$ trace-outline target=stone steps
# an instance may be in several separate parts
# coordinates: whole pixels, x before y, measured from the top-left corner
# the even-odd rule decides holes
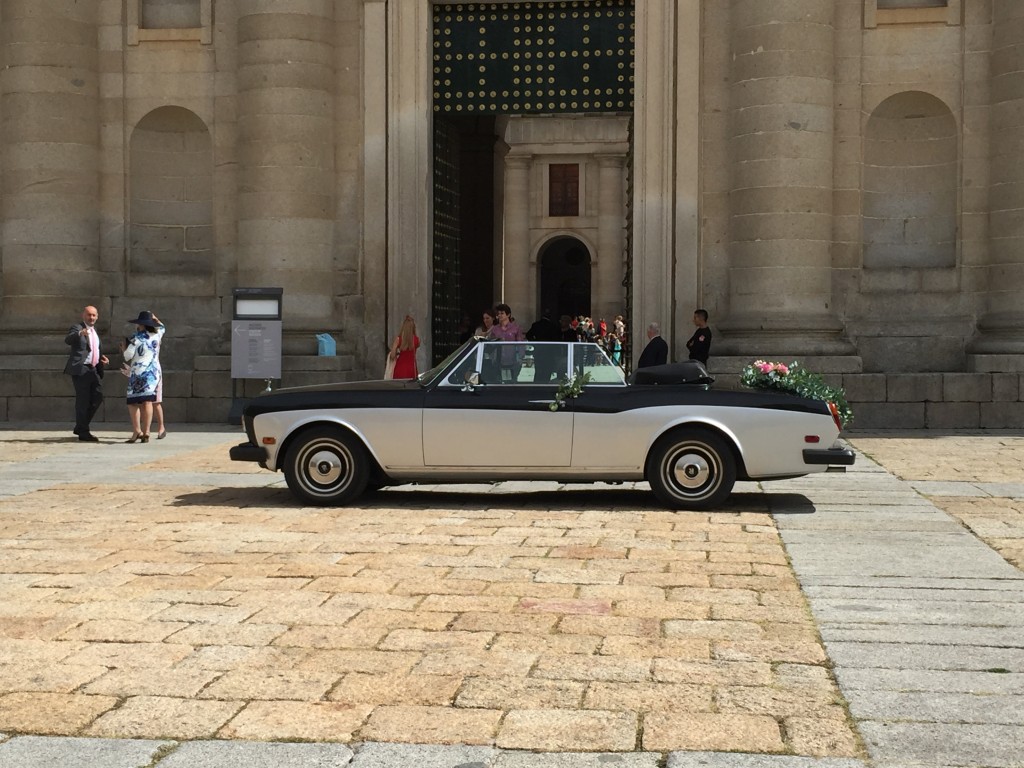
[[[67,355],[9,354],[0,356],[0,421],[73,421],[74,399],[70,379],[63,372]],[[196,356],[191,371],[164,367],[164,402],[168,421],[215,423],[226,421],[235,397],[253,397],[265,390],[266,380],[232,380],[230,355]],[[282,355],[282,379],[272,382],[272,388],[321,384],[360,379],[354,354],[343,349],[341,354],[331,357],[312,355]],[[124,391],[125,380],[115,368],[107,371],[104,381],[105,402],[97,416],[97,421],[118,420],[121,413],[127,418]]]

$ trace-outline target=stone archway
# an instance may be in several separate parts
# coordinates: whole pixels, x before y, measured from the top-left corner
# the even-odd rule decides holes
[[[564,236],[549,241],[542,249],[539,255],[539,297],[538,310],[548,310],[552,319],[563,315],[576,316],[581,315],[590,316],[592,299],[591,290],[591,255],[586,245],[576,237]]]

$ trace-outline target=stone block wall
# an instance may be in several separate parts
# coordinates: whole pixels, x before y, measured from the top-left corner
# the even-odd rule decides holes
[[[70,428],[74,421],[74,400],[71,380],[63,372],[66,355],[12,355],[0,361],[0,422],[67,422]],[[232,381],[230,356],[196,356],[193,368],[184,371],[165,366],[164,408],[168,423],[226,423],[234,397],[249,398],[257,396],[266,388],[263,380]],[[336,357],[324,357],[301,355],[285,355],[282,359],[282,379],[272,383],[274,388],[320,384],[359,379],[351,349],[343,346]],[[125,394],[125,378],[114,368],[104,378],[105,401],[94,420],[98,422],[128,422]]]
[[[855,415],[854,429],[1015,429],[1024,427],[1024,376],[1018,373],[959,373],[873,374],[854,373],[842,375],[841,382]]]

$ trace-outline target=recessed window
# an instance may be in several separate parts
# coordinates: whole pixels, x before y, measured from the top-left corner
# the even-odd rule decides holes
[[[948,5],[948,0],[877,0],[877,9],[884,9],[924,8],[945,7]]]
[[[140,28],[147,29],[179,29],[198,28],[202,26],[201,15],[201,0],[142,0],[140,11]]]
[[[579,216],[579,164],[550,164],[549,169],[549,216],[555,217],[574,216]]]

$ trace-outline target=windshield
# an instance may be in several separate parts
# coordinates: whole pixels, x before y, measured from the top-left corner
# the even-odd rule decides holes
[[[418,377],[418,381],[423,385],[428,385],[436,379],[450,366],[458,359],[462,357],[472,347],[478,343],[478,338],[470,338],[438,364],[432,368],[422,373]]]

